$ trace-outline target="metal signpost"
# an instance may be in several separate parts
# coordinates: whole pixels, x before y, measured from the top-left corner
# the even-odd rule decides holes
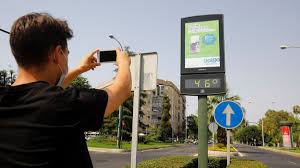
[[[123,112],[123,107],[121,104],[119,107],[119,111],[118,124],[117,129],[118,127],[117,133],[117,137],[118,137],[117,141],[117,145],[118,149],[121,149],[122,133],[122,120],[123,116],[122,118]]]
[[[221,127],[226,129],[227,137],[227,167],[230,163],[230,134],[231,134],[230,130],[234,128],[235,128],[241,124],[244,118],[244,113],[240,105],[232,101],[224,101],[217,105],[217,106],[215,109],[214,118],[217,124]]]
[[[132,130],[131,152],[131,168],[136,168],[137,166],[137,159],[138,137],[138,124],[139,120],[140,98],[140,91],[143,90],[151,90],[156,89],[157,77],[157,54],[158,53],[155,52],[151,53],[146,53],[138,54],[132,57],[131,58],[131,67],[130,65],[132,80],[132,89],[134,92],[133,109]]]
[[[219,15],[213,15],[195,16],[181,19],[181,82],[180,88],[182,94],[187,95],[198,96],[198,139],[198,168],[207,168],[208,164],[208,155],[207,132],[208,131],[207,124],[207,95],[217,95],[226,93],[225,78],[225,64],[223,22],[223,15],[217,14]]]

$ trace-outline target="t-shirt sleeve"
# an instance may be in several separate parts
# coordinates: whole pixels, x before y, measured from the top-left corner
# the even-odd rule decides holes
[[[107,104],[108,99],[108,95],[106,91],[102,90],[92,89],[76,89],[77,94],[76,95],[75,99],[73,96],[75,110],[77,113],[78,118],[79,116],[80,125],[83,129],[85,131],[95,131],[100,129],[100,128],[103,124],[103,120]]]

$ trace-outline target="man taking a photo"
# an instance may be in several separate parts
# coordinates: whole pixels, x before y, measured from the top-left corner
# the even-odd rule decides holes
[[[19,67],[18,74],[15,82],[12,86],[0,87],[0,167],[6,168],[33,167],[37,168],[80,167],[92,167],[92,164],[85,140],[84,131],[95,131],[99,129],[103,123],[104,115],[109,115],[123,102],[129,97],[131,86],[130,61],[128,54],[117,49],[117,58],[116,63],[118,67],[118,72],[116,77],[114,83],[103,90],[93,89],[85,89],[67,88],[71,81],[75,79],[78,75],[95,68],[100,65],[94,55],[98,50],[93,51],[85,56],[80,63],[75,69],[68,71],[68,60],[70,60],[67,41],[72,38],[73,34],[66,21],[55,18],[46,13],[31,13],[21,17],[15,21],[12,27],[10,35],[10,42],[11,50]]]

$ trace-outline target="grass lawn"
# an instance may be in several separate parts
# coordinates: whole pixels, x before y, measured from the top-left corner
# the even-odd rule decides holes
[[[272,147],[273,149],[277,149],[291,152],[298,153],[300,154],[300,148],[294,148],[290,149],[284,148],[280,148]]]
[[[284,151],[295,153],[300,155],[300,148],[294,148],[290,149],[281,147],[262,147],[266,149],[270,149]]]
[[[208,150],[213,151],[227,152],[227,147],[222,144],[215,144],[213,147],[213,145],[208,147]],[[230,152],[236,152],[236,151],[231,145],[230,150]]]
[[[231,163],[228,167],[229,168],[266,168],[268,167],[261,162],[252,160],[233,159],[232,158]]]
[[[90,139],[92,140],[88,140],[87,143],[88,147],[104,148],[117,149],[117,145],[116,142],[112,141],[100,141],[97,139]],[[150,149],[163,148],[175,146],[181,145],[183,144],[172,143],[154,142],[146,144],[141,143],[137,145],[139,150]],[[122,149],[129,150],[131,149],[131,143],[127,142],[122,142]]]

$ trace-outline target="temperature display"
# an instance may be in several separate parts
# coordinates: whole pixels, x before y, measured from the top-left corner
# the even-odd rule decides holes
[[[225,78],[225,74],[223,73],[216,73],[214,74],[195,74],[185,75],[181,75],[181,93],[185,95],[213,95],[226,93]]]
[[[217,78],[213,79],[186,79],[185,82],[185,88],[220,88],[221,86],[221,79]]]

